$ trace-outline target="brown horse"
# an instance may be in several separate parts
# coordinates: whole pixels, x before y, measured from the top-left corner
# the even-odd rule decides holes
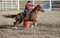
[[[37,25],[36,21],[37,22],[36,20],[38,12],[39,11],[44,12],[44,10],[40,7],[42,6],[38,5],[29,13],[29,17],[28,20],[32,22],[33,22],[34,25]],[[27,19],[27,17],[24,17],[23,13],[18,13],[20,14],[17,14],[15,18],[16,22],[14,22],[15,27],[16,26],[22,22],[22,21]]]

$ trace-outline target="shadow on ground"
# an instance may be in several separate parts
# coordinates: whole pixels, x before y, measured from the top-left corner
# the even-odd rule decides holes
[[[14,28],[14,26],[12,25],[0,25],[0,29],[7,29]],[[16,26],[22,28],[24,26]]]
[[[59,25],[49,24],[42,24],[40,23],[37,25],[38,29],[43,28],[60,28],[60,23]],[[0,25],[0,29],[15,29],[14,25]],[[23,30],[23,28],[24,30],[23,25],[18,25],[17,28],[19,30]],[[32,27],[35,29],[37,27]],[[31,27],[30,29],[32,29]]]

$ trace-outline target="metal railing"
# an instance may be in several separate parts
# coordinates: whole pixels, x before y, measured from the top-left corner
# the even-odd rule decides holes
[[[3,11],[14,10],[18,9],[18,0],[0,0],[0,11]]]

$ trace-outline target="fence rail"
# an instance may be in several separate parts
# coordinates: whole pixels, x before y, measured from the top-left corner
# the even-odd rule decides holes
[[[0,11],[12,10],[16,10],[18,8],[18,4],[17,6],[18,2],[17,0],[0,0]]]
[[[14,10],[24,9],[25,7],[25,5],[28,0],[0,0],[0,11],[3,11]],[[38,1],[34,0],[35,1],[33,2],[34,1],[32,0],[31,0],[33,3],[32,4],[34,3],[35,4],[46,4],[51,2],[47,1],[40,1],[36,0]]]

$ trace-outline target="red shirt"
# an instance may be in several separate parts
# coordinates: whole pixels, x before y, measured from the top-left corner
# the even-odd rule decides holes
[[[32,5],[27,3],[25,7],[25,8],[29,10],[31,6],[34,6]]]

